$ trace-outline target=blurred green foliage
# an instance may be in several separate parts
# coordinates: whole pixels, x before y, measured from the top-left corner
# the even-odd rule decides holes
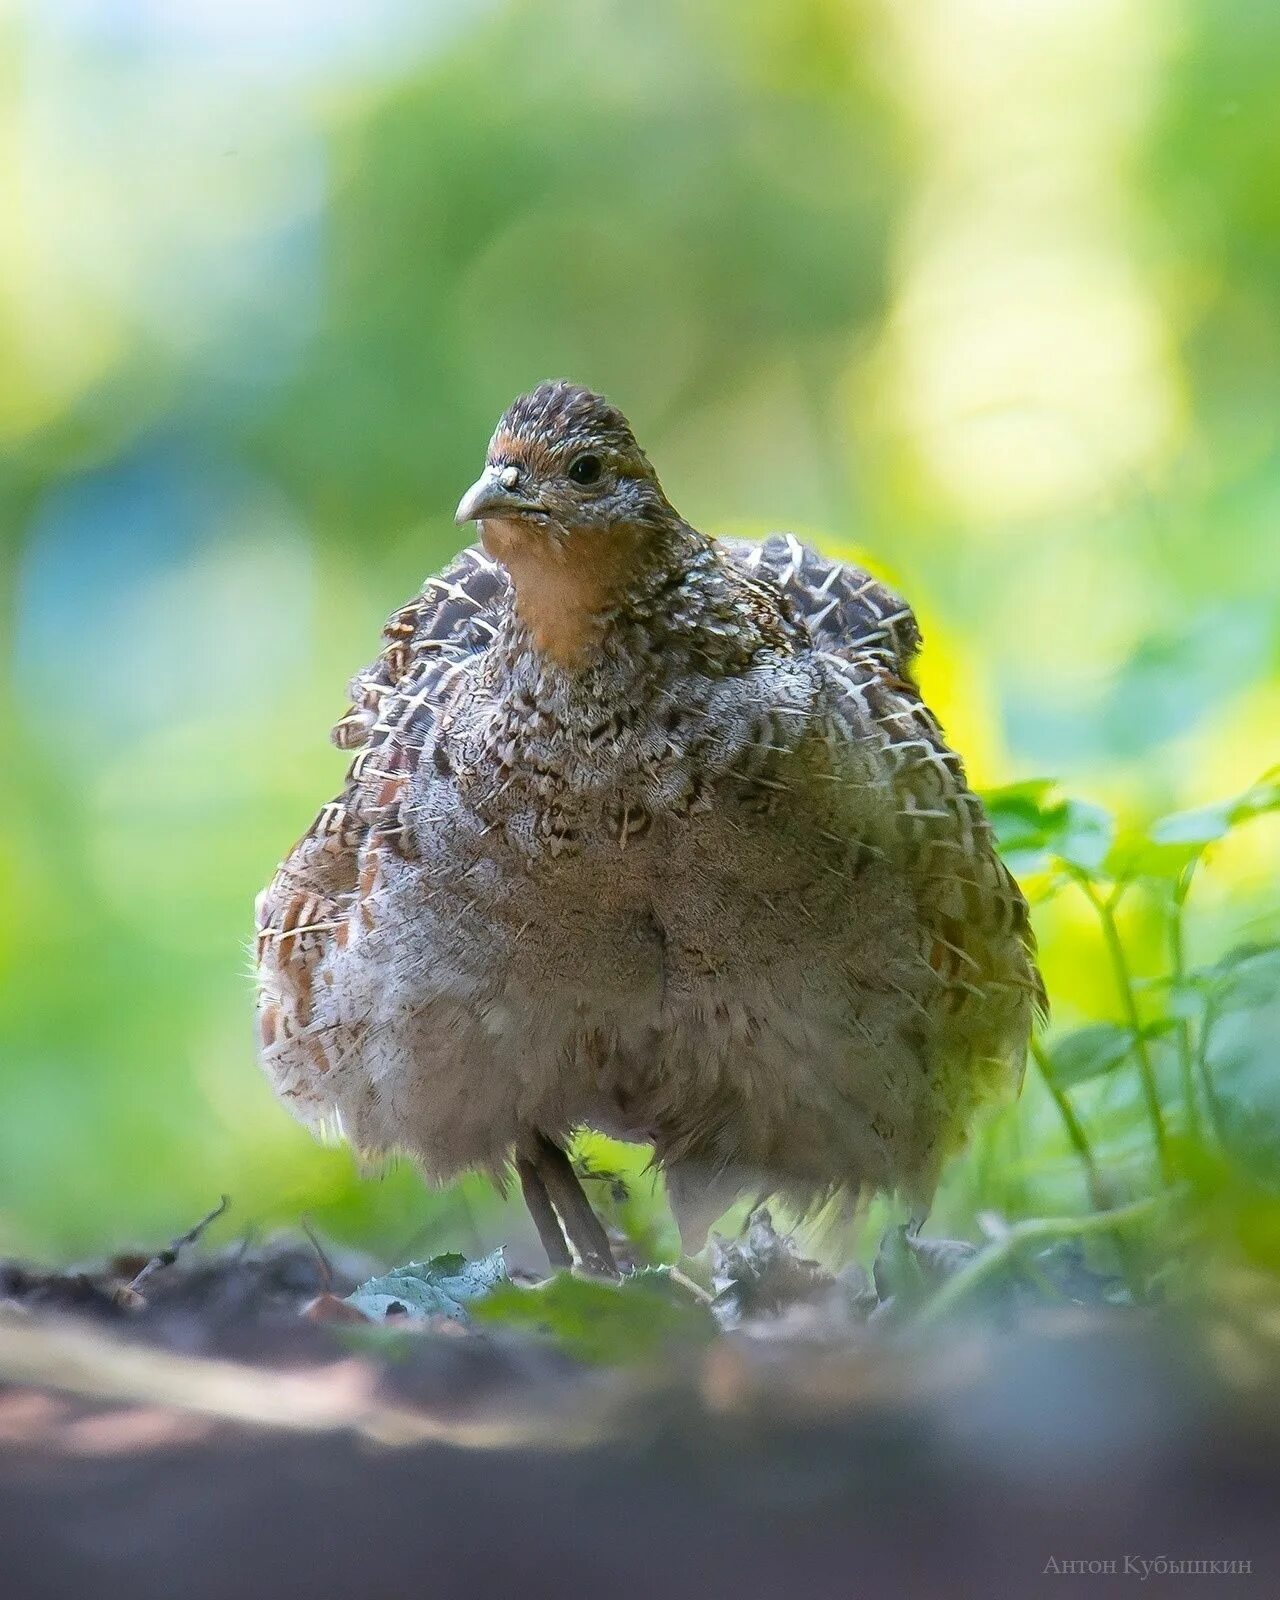
[[[927,689],[980,784],[1006,784],[998,811],[1015,863],[1031,871],[1055,1026],[1020,1103],[985,1123],[939,1199],[940,1226],[1080,1208],[1092,1170],[1116,1201],[1154,1185],[1152,1093],[1168,1167],[1256,1258],[1280,1168],[1274,987],[1262,952],[1278,934],[1276,816],[1218,830],[1146,821],[1241,795],[1275,759],[1280,718],[1280,412],[1273,399],[1280,354],[1280,10],[1245,0],[1103,0],[1081,7],[864,0],[628,5],[619,0],[159,7],[35,1],[0,18],[10,95],[0,102],[0,514],[5,760],[0,777],[0,1250],[63,1255],[172,1232],[230,1190],[229,1230],[264,1229],[302,1214],[391,1258],[512,1238],[535,1259],[521,1214],[477,1180],[434,1195],[406,1168],[363,1182],[346,1151],[319,1149],[273,1102],[253,1063],[246,951],[253,895],[343,772],[324,735],[385,617],[458,543],[450,514],[510,396],[548,374],[594,383],[624,405],[684,514],[714,532],[789,527],[831,549],[859,550],[903,585],[925,623]],[[641,1153],[588,1142],[604,1198],[651,1258],[673,1248],[671,1227]],[[1183,919],[1186,874],[1204,849],[1215,857]]]

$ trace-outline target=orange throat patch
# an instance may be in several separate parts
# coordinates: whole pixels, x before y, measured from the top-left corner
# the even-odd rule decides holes
[[[575,668],[598,640],[636,559],[639,537],[631,530],[550,532],[540,526],[488,518],[480,524],[483,547],[508,570],[515,592],[515,610],[539,650],[564,667]]]

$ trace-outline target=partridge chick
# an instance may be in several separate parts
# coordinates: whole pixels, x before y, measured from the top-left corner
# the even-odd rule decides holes
[[[562,1150],[566,1135],[583,1124],[652,1143],[687,1244],[742,1191],[780,1191],[807,1205],[834,1193],[895,1189],[922,1212],[976,1105],[1018,1085],[1041,988],[1024,899],[994,850],[988,821],[910,675],[919,636],[910,609],[866,573],[777,535],[758,545],[713,540],[674,511],[624,417],[596,393],[556,381],[516,400],[498,423],[481,477],[458,506],[458,522],[478,521],[482,539],[388,622],[380,657],[357,678],[335,741],[358,751],[344,787],[286,859],[257,905],[261,1061],[288,1107],[310,1123],[332,1122],[362,1151],[408,1150],[438,1179],[477,1166],[501,1177],[512,1159],[552,1262],[570,1261],[562,1225],[588,1265],[611,1267],[609,1245]]]

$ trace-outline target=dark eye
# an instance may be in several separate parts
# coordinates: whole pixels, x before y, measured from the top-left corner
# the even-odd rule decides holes
[[[601,475],[601,461],[596,455],[584,454],[575,458],[569,466],[567,476],[576,484],[586,486],[595,483]]]

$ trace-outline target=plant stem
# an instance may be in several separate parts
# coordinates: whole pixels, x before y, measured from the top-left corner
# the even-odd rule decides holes
[[[1064,1238],[1084,1237],[1119,1229],[1147,1219],[1165,1204],[1167,1197],[1162,1195],[1142,1199],[1114,1209],[1072,1218],[1030,1219],[1011,1225],[1003,1237],[993,1242],[968,1265],[949,1280],[915,1318],[916,1327],[935,1325],[1026,1248]]]
[[[1080,876],[1079,881],[1084,893],[1098,914],[1125,1016],[1133,1035],[1133,1049],[1155,1144],[1162,1179],[1167,1186],[1172,1179],[1166,1132],[1154,1067],[1135,997],[1132,976],[1115,917],[1115,908],[1122,890],[1118,888],[1107,900],[1102,898],[1088,879]]]
[[[1083,1124],[1074,1109],[1067,1094],[1057,1083],[1054,1077],[1051,1059],[1039,1040],[1032,1038],[1031,1049],[1048,1089],[1062,1117],[1070,1139],[1084,1166],[1089,1197],[1096,1212],[1105,1212],[1109,1203],[1109,1197]],[[1117,1236],[1115,1243],[1121,1266],[1133,1297],[1136,1302],[1142,1294],[1142,1282],[1138,1264],[1124,1239]]]
[[[1190,1018],[1178,1016],[1175,1033],[1177,1047],[1181,1090],[1188,1132],[1198,1142],[1203,1135],[1195,1080],[1193,1043]],[[1175,887],[1168,931],[1171,970],[1175,987],[1180,993],[1186,974],[1183,912],[1195,867],[1194,861],[1185,870]]]
[[[1206,1103],[1210,1125],[1219,1145],[1225,1144],[1223,1119],[1208,1059],[1208,1046],[1211,1032],[1216,1016],[1212,996],[1207,1003],[1201,1029],[1197,1057],[1197,1061]]]
[[[1106,1206],[1106,1198],[1097,1164],[1084,1127],[1074,1110],[1067,1095],[1057,1084],[1049,1056],[1039,1039],[1033,1038],[1029,1047],[1045,1084],[1059,1112],[1071,1143],[1084,1167],[1089,1198],[1096,1210],[1103,1210]]]

